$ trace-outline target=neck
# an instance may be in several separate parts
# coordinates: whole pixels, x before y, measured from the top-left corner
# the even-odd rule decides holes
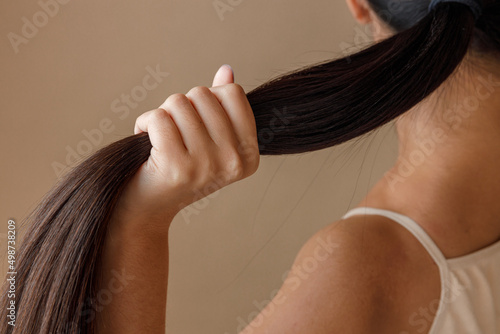
[[[398,119],[396,124],[400,141],[399,156],[395,164],[369,194],[360,205],[381,207],[405,214],[419,223],[436,242],[447,258],[461,256],[478,250],[500,240],[500,206],[498,202],[500,191],[500,77],[479,69],[472,71],[469,66],[467,72],[462,68],[451,81],[461,84],[445,84],[430,97]]]

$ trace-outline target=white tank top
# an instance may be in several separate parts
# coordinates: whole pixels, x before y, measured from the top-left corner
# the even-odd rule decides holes
[[[436,314],[428,334],[500,334],[500,241],[480,250],[467,255],[450,259],[446,259],[438,247],[430,237],[415,221],[408,217],[391,211],[364,207],[351,210],[342,218],[348,218],[355,215],[377,215],[384,216],[398,223],[404,227],[416,237],[429,253],[439,268],[441,283],[441,290],[440,299],[430,304],[428,308],[431,312],[424,310],[417,310],[409,319],[409,324],[418,331],[426,326],[430,320],[428,315]],[[403,330],[397,334],[407,334]]]

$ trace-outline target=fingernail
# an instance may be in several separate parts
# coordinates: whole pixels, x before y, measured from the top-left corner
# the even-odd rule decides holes
[[[234,71],[230,65],[229,64],[225,64],[222,66],[227,66],[230,70],[231,68],[231,70],[233,77],[233,81],[234,79]]]

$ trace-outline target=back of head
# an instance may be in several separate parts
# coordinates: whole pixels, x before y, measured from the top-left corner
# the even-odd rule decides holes
[[[429,9],[430,1],[426,0],[368,0],[371,7],[383,21],[397,33],[407,30],[414,26],[430,14]],[[471,44],[471,50],[476,51],[484,55],[500,56],[500,1],[496,0],[483,0],[478,2],[482,7],[481,14],[476,21],[474,33]],[[453,4],[447,3],[441,4],[445,6],[455,6],[460,5],[458,2]]]

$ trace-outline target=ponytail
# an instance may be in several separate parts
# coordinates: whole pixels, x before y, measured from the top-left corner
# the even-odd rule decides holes
[[[456,3],[442,4],[412,27],[349,57],[350,61],[339,59],[322,63],[281,76],[258,87],[247,94],[255,116],[260,153],[264,155],[292,154],[323,149],[342,143],[367,133],[394,119],[419,103],[432,93],[454,72],[465,56],[474,32],[474,15],[465,5]],[[109,218],[124,187],[149,156],[151,145],[147,134],[141,133],[116,142],[98,151],[66,175],[42,201],[25,223],[30,225],[18,253],[15,302],[17,309],[17,320],[15,328],[6,323],[9,300],[5,285],[0,303],[0,332],[17,334],[34,333],[94,333],[94,319],[87,315],[97,297],[99,259],[103,246]],[[483,23],[485,29],[497,29],[492,32],[498,36],[498,23]]]
[[[280,110],[288,116],[284,130],[274,134],[273,139],[261,146],[261,154],[289,154],[313,151],[330,147],[360,136],[385,124],[412,108],[436,90],[454,71],[462,61],[468,49],[474,30],[474,17],[468,7],[455,3],[443,4],[413,27],[372,46],[350,57],[350,62],[340,59],[310,67],[282,76],[259,87],[249,93],[248,98],[254,111],[260,141],[265,130],[275,116],[269,110]]]

